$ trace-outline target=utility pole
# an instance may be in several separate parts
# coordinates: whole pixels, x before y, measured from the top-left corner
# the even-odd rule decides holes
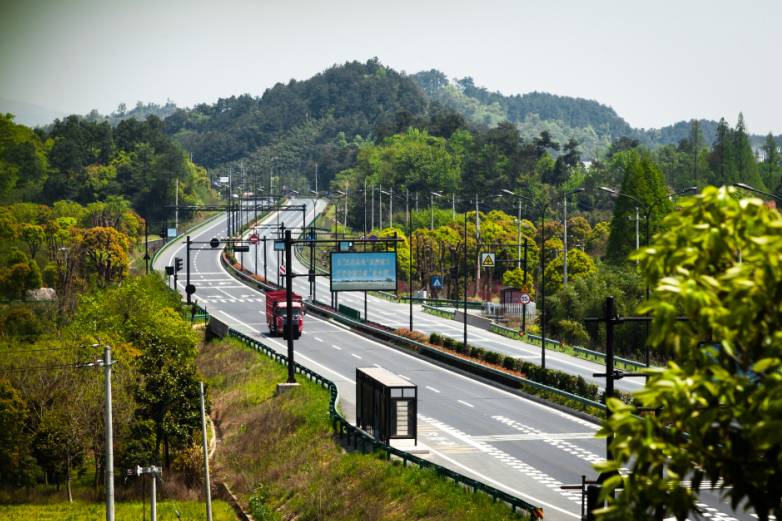
[[[452,196],[452,221],[455,221],[455,217],[456,213],[455,208],[455,193],[453,193]]]
[[[105,390],[104,426],[105,434],[105,476],[106,498],[106,521],[114,521],[115,517],[114,502],[114,477],[113,454],[113,433],[111,377],[111,369],[112,363],[111,350],[111,346],[107,344],[104,347],[104,357],[103,364],[104,368]]]
[[[393,187],[390,187],[389,191],[390,192],[386,194],[389,195],[389,227],[393,227],[393,201],[394,195]]]
[[[381,229],[383,226],[383,214],[382,209],[383,211],[382,196],[382,185],[383,184],[379,185],[379,192],[378,196],[379,202],[379,222]]]
[[[202,440],[204,464],[206,509],[207,521],[212,521],[211,489],[209,467],[209,460],[206,429],[205,410],[204,383],[200,381],[200,406],[202,429]]]
[[[371,229],[375,229],[375,188],[373,184],[372,188],[371,197]]]
[[[318,165],[316,161],[315,166],[315,191],[317,194],[318,190]],[[366,180],[365,178],[365,182],[366,184]]]

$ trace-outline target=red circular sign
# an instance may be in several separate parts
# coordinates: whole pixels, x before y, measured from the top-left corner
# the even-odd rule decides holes
[[[249,238],[249,242],[254,245],[258,243],[259,242],[259,238],[257,234],[251,234]]]

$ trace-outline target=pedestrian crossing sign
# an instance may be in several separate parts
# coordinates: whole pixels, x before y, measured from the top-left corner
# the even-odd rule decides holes
[[[432,281],[431,285],[433,289],[439,289],[443,287],[443,278],[444,277],[435,275],[433,276],[432,277]]]
[[[495,267],[495,253],[481,253],[481,266],[484,268],[491,268]]]

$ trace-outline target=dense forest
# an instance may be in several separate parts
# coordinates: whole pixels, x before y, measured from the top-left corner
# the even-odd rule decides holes
[[[691,121],[682,121],[657,129],[637,129],[632,127],[610,107],[592,100],[535,92],[519,95],[506,95],[477,86],[472,78],[468,77],[452,81],[443,73],[435,69],[417,73],[411,76],[430,98],[458,112],[475,124],[493,127],[503,121],[510,121],[518,126],[523,137],[531,138],[547,130],[557,141],[566,141],[572,138],[577,140],[586,159],[600,158],[610,146],[611,142],[624,137],[637,140],[642,144],[653,148],[658,146],[676,144],[689,136]],[[717,137],[719,122],[701,119],[697,121],[706,143],[712,143]],[[755,148],[761,147],[765,136],[751,135],[750,140]],[[782,145],[782,136],[776,136],[777,143]]]
[[[141,122],[133,118],[121,121],[113,128],[107,121],[97,122],[74,116],[57,121],[47,129],[31,129],[14,123],[12,115],[0,115],[0,201],[4,203],[27,202],[51,204],[59,200],[70,200],[84,205],[117,197],[127,200],[140,215],[155,222],[165,218],[165,205],[173,204],[178,180],[180,202],[193,204],[211,197],[205,169],[193,165],[181,147],[165,133],[163,122],[153,115]]]

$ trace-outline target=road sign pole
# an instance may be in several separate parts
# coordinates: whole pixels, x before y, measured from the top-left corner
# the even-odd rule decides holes
[[[268,282],[267,277],[267,238],[264,234],[263,239],[263,253],[264,275],[264,282],[266,283]]]

